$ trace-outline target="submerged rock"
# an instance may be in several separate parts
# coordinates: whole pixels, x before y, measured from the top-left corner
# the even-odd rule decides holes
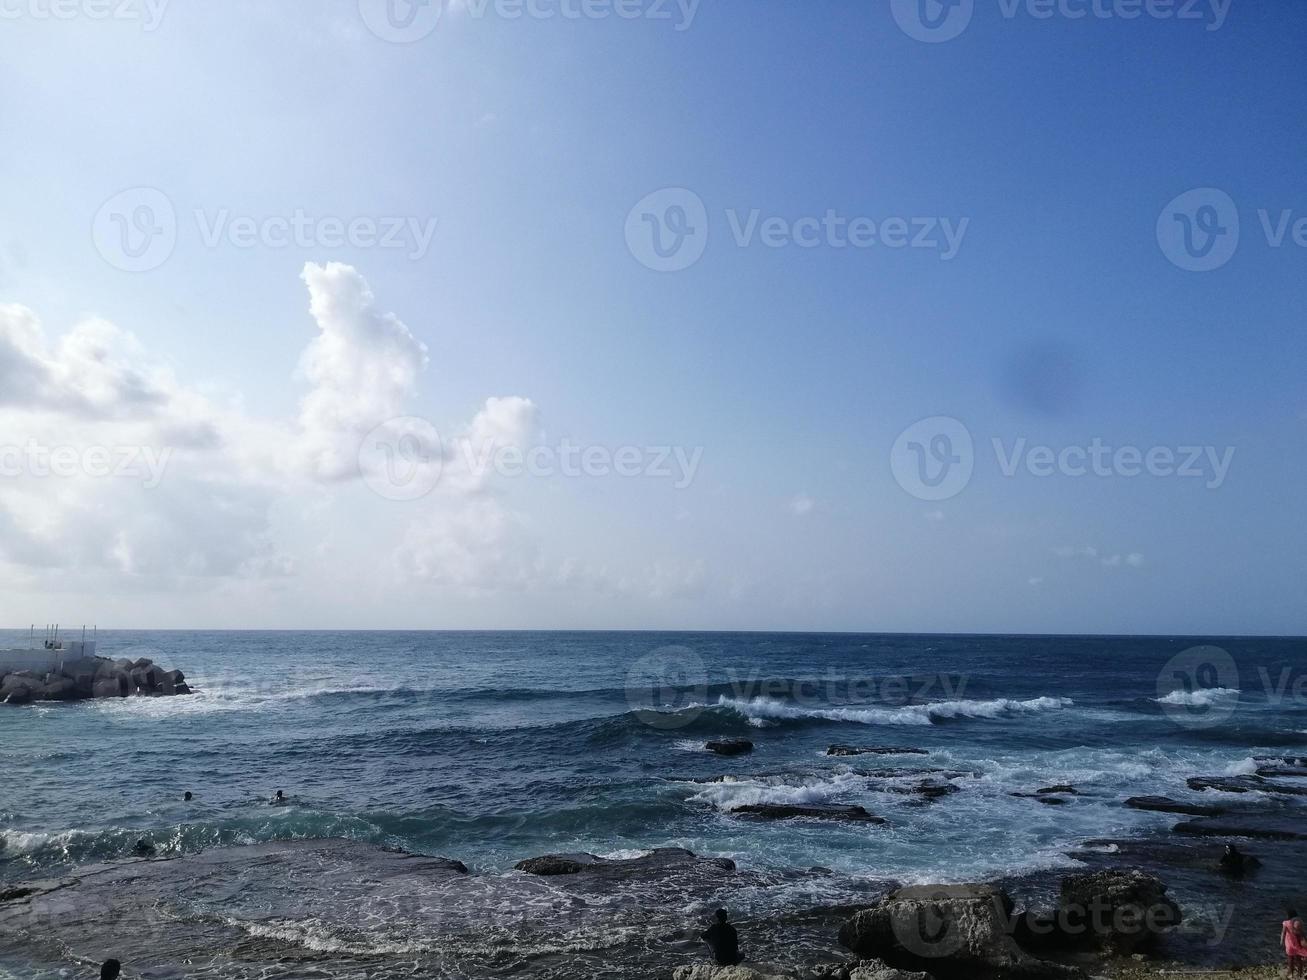
[[[1189,788],[1200,791],[1211,790],[1233,793],[1260,792],[1288,795],[1307,795],[1307,786],[1293,786],[1269,781],[1257,775],[1242,775],[1230,777],[1191,777],[1186,781]]]
[[[699,857],[694,852],[681,848],[657,848],[645,854],[630,858],[605,858],[586,852],[544,855],[523,860],[514,866],[516,870],[540,876],[561,876],[585,873],[617,877],[665,871],[678,868],[702,868],[714,871],[734,871],[736,866],[732,859]]]
[[[1173,828],[1176,833],[1199,836],[1242,837],[1270,840],[1307,840],[1307,824],[1297,815],[1269,814],[1233,814],[1211,817],[1206,817],[1180,823]]]
[[[752,752],[754,748],[753,742],[747,739],[740,738],[709,740],[705,745],[706,749],[720,755],[731,756]]]
[[[880,746],[856,746],[841,744],[829,746],[826,753],[829,756],[854,756],[866,754],[881,755],[928,755],[928,751],[920,748],[908,747]]]
[[[1183,814],[1198,816],[1216,816],[1225,812],[1223,807],[1182,802],[1163,796],[1140,796],[1128,798],[1123,805],[1134,809],[1166,813]]]
[[[790,976],[771,973],[764,973],[744,965],[723,966],[707,963],[702,963],[691,966],[684,966],[676,968],[673,973],[673,980],[793,980]]]
[[[775,804],[762,803],[742,805],[731,810],[731,814],[776,820],[802,818],[848,821],[881,825],[887,822],[884,818],[872,814],[863,807],[858,805],[814,804]]]

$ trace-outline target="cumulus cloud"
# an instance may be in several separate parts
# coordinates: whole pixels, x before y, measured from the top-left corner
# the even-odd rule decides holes
[[[378,425],[407,413],[419,376],[428,363],[427,349],[395,315],[380,311],[368,283],[355,269],[341,262],[322,264],[307,263],[301,276],[309,291],[309,309],[319,331],[302,356],[299,370],[312,387],[301,402],[299,418],[302,439],[297,443],[312,474],[322,479],[339,480],[357,475],[359,440]]]
[[[811,497],[801,492],[789,501],[789,509],[794,516],[805,516],[813,510],[815,503]]]

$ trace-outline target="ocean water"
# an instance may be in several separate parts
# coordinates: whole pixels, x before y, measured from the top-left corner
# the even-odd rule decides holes
[[[675,954],[702,913],[724,900],[746,921],[777,921],[803,910],[865,900],[886,883],[982,880],[1079,865],[1067,852],[1094,838],[1142,836],[1169,826],[1175,818],[1123,808],[1124,797],[1146,794],[1193,798],[1186,776],[1249,773],[1255,756],[1307,752],[1307,706],[1296,683],[1307,670],[1307,640],[1278,639],[541,632],[100,632],[101,655],[150,658],[186,671],[194,696],[0,708],[0,889],[21,881],[66,877],[126,859],[141,838],[174,862],[155,861],[139,886],[152,910],[208,951],[176,976],[351,975],[340,964],[366,960],[358,975],[406,974],[403,963],[430,975],[474,975],[473,960],[492,974],[546,975],[566,958],[646,944],[649,933]],[[629,858],[659,846],[734,859],[741,874],[728,883],[696,878],[643,895],[648,880],[590,895],[511,870],[532,855],[578,851]],[[472,871],[453,886],[426,875],[389,914],[350,920],[394,872],[369,863],[380,848],[458,859]],[[99,950],[67,936],[42,947],[32,924],[0,919],[0,967],[20,975],[93,961]],[[856,803],[888,820],[886,826],[748,819],[730,811],[749,803]],[[356,842],[358,852],[303,853],[265,882],[254,845],[325,838]],[[240,869],[239,883],[203,899],[187,898],[187,883]],[[1071,783],[1081,794],[1056,808],[1012,793]],[[835,743],[916,748],[930,754],[827,756]],[[751,754],[726,759],[703,750],[714,737],[746,737],[756,744]],[[184,951],[143,944],[161,977]],[[957,791],[931,802],[910,791],[924,781],[955,785]],[[588,913],[551,928],[563,906]],[[288,807],[267,804],[277,788],[292,798]],[[231,955],[233,935],[254,944]],[[362,878],[378,887],[351,895]],[[26,638],[0,634],[0,648]],[[471,901],[466,923],[455,911]]]

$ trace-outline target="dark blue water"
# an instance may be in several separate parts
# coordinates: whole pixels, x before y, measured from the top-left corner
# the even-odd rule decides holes
[[[124,857],[141,837],[167,856],[272,840],[333,837],[457,858],[479,873],[500,875],[531,854],[579,850],[613,855],[672,845],[735,859],[742,868],[775,876],[816,866],[835,872],[801,882],[801,896],[769,888],[737,896],[737,907],[762,915],[778,903],[854,899],[867,880],[973,880],[1075,864],[1065,850],[1089,838],[1144,834],[1173,821],[1119,806],[1124,796],[1159,793],[1188,799],[1187,775],[1250,772],[1253,756],[1307,751],[1307,709],[1299,682],[1307,669],[1307,641],[1295,639],[1007,637],[679,633],[101,632],[101,655],[153,658],[186,671],[193,696],[0,709],[0,881],[62,874],[90,863]],[[890,821],[887,827],[741,820],[731,809],[756,802],[855,802]],[[930,755],[828,757],[831,743],[911,746]],[[1010,795],[1058,783],[1072,783],[1082,794],[1061,808]],[[757,745],[752,755],[724,759],[702,750],[707,738],[745,736]],[[951,781],[959,790],[930,804],[908,791],[924,779]],[[866,769],[945,768],[959,773],[867,779]],[[293,797],[291,807],[266,804],[276,788]],[[7,633],[0,648],[26,639]],[[727,773],[730,782],[694,782]]]

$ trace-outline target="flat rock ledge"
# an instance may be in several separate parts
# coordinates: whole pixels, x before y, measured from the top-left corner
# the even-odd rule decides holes
[[[27,670],[16,671],[0,675],[0,703],[18,705],[34,702],[61,702],[136,696],[174,696],[192,693],[181,670],[164,670],[148,658],[111,660],[103,657],[87,657],[64,662],[60,670],[42,674]]]

